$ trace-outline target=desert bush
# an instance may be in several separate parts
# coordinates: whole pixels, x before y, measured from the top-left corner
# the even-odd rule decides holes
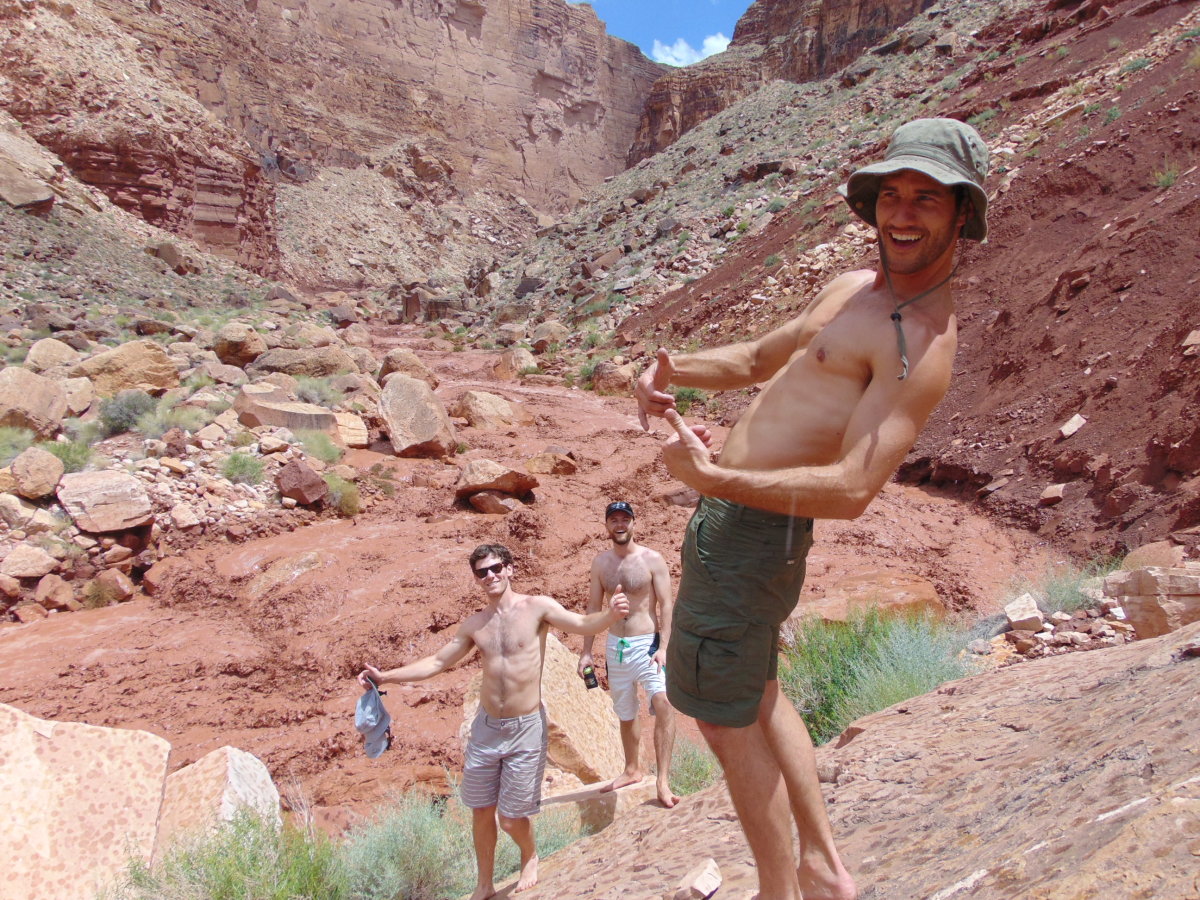
[[[323,476],[329,491],[326,499],[326,503],[336,509],[341,517],[353,517],[361,511],[361,503],[359,490],[354,483],[333,474],[327,474]]]
[[[350,900],[345,873],[337,846],[319,833],[310,834],[287,824],[280,830],[272,821],[243,809],[229,822],[174,846],[153,869],[141,861],[130,863],[124,882],[103,896],[121,900]]]
[[[671,764],[670,783],[671,790],[680,796],[684,796],[698,792],[716,782],[721,777],[721,770],[717,759],[709,749],[682,736],[676,743]]]
[[[1010,600],[1027,592],[1033,596],[1042,612],[1048,615],[1057,612],[1072,612],[1094,605],[1094,601],[1085,591],[1089,581],[1108,574],[1120,566],[1120,557],[1103,556],[1080,565],[1065,563],[1051,566],[1037,579],[1021,578],[1014,581],[1006,593]]]
[[[776,254],[770,254],[765,260],[763,265],[767,268],[773,268],[781,263],[781,257]]]
[[[823,621],[815,617],[805,619],[783,639],[779,673],[780,687],[799,710],[816,744],[823,743],[838,735],[853,719],[930,690],[945,681],[968,673],[957,652],[966,642],[966,636],[943,622],[926,615],[885,615],[873,606],[854,612],[845,623]]]
[[[58,458],[63,464],[65,472],[70,473],[80,472],[87,468],[93,457],[93,452],[86,441],[78,440],[71,441],[50,441],[39,444],[40,447]]]
[[[0,426],[0,466],[7,466],[22,452],[33,444],[35,436],[33,432],[24,428],[13,426]]]
[[[1162,189],[1166,189],[1174,185],[1180,174],[1179,167],[1174,163],[1164,159],[1161,167],[1155,170],[1153,174],[1153,181],[1156,186]]]
[[[236,448],[243,448],[254,444],[258,441],[258,437],[251,431],[244,429],[236,432],[230,439],[230,444]]]
[[[171,429],[177,427],[186,432],[196,432],[215,419],[215,414],[207,409],[191,406],[180,405],[173,399],[164,398],[157,403],[153,409],[139,416],[135,423],[135,429],[148,437],[157,439]]]
[[[703,402],[706,396],[704,391],[696,388],[686,387],[678,387],[672,389],[672,394],[674,395],[676,408],[681,416],[687,415],[692,405],[695,403]]]
[[[330,435],[322,431],[312,430],[298,430],[294,434],[303,447],[306,454],[328,464],[336,463],[344,455],[344,450],[334,442]]]
[[[1130,60],[1121,66],[1120,71],[1123,74],[1131,73],[1143,70],[1149,67],[1153,63],[1149,58],[1140,57]]]
[[[770,201],[767,207],[767,211],[771,213],[777,212],[785,208],[787,204],[785,200],[777,197]]]
[[[158,401],[145,391],[131,389],[122,391],[112,397],[102,400],[99,407],[99,418],[108,435],[122,434],[134,430],[140,417],[151,412],[156,408]]]
[[[111,585],[101,581],[92,580],[82,589],[81,604],[88,609],[96,609],[111,606],[119,601],[119,595],[117,589]]]
[[[264,464],[260,459],[242,451],[235,451],[226,458],[221,467],[221,475],[231,482],[255,485],[261,483],[264,473]]]

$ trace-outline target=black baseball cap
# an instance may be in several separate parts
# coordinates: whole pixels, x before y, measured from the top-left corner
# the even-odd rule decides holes
[[[617,512],[624,512],[632,518],[636,518],[632,507],[627,501],[615,501],[607,505],[605,512],[605,519]]]

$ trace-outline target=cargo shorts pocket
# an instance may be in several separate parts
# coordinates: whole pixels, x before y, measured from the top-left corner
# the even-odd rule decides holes
[[[770,652],[770,630],[746,622],[717,628],[708,628],[702,636],[689,631],[677,631],[669,645],[668,676],[687,694],[710,702],[725,703],[748,699],[761,694],[767,677]]]

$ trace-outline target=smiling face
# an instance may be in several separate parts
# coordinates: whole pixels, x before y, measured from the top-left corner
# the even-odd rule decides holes
[[[966,218],[967,210],[958,208],[954,190],[926,175],[912,170],[903,170],[882,178],[876,204],[876,221],[888,268],[893,274],[912,275],[936,266],[952,256],[956,238]]]
[[[502,595],[509,585],[512,572],[512,566],[505,563],[497,556],[492,554],[475,561],[472,566],[477,582],[488,597],[494,597]]]
[[[605,524],[608,535],[615,545],[627,545],[633,538],[633,517],[622,511],[615,511],[605,518]]]

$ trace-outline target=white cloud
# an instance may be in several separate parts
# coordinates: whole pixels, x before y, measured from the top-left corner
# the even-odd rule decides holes
[[[651,58],[658,63],[681,67],[686,66],[723,51],[728,47],[731,40],[720,33],[703,38],[702,49],[696,50],[684,38],[679,38],[671,45],[667,45],[656,39],[653,43]]]

